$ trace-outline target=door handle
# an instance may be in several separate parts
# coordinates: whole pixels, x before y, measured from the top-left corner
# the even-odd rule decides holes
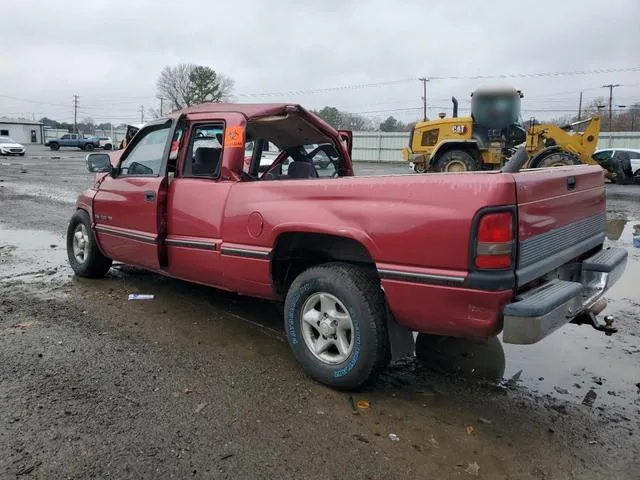
[[[567,188],[568,190],[572,190],[575,189],[576,185],[576,181],[575,177],[572,176],[567,178]]]
[[[156,197],[156,193],[153,191],[149,191],[145,192],[145,201],[151,203],[155,201]]]

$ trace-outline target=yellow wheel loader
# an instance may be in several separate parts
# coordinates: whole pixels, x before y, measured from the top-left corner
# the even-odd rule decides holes
[[[570,125],[538,124],[532,119],[526,128],[520,118],[520,103],[523,93],[510,87],[478,89],[471,94],[471,117],[458,117],[458,102],[453,96],[453,118],[445,118],[446,114],[440,112],[439,119],[417,123],[411,133],[409,147],[402,150],[403,159],[412,163],[415,172],[455,172],[500,169],[520,145],[525,147],[530,159],[523,168],[536,168],[580,164],[578,163],[598,164],[592,157],[597,145],[600,128],[600,119],[596,116]],[[575,131],[576,126],[586,124],[582,132]]]

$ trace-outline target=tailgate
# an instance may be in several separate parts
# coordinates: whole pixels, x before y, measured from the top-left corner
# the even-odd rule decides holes
[[[517,285],[522,286],[550,272],[602,244],[605,238],[606,204],[603,169],[598,166],[578,166],[545,168],[525,170],[514,174],[518,207],[519,226],[518,230]]]

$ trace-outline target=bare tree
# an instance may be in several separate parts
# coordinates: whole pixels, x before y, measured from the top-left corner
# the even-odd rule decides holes
[[[220,101],[228,101],[232,98],[235,84],[235,81],[231,78],[223,74],[217,74],[218,84],[218,89],[220,96]]]
[[[168,99],[173,109],[178,110],[198,103],[209,102],[219,102],[229,99],[232,95],[234,83],[232,79],[222,74],[218,74],[210,67],[191,64],[179,64],[172,67],[167,65],[161,72],[157,81],[158,96]]]

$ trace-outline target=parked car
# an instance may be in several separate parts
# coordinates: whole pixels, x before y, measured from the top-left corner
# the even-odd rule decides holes
[[[23,145],[16,142],[11,138],[7,136],[0,136],[0,155],[16,155],[25,156],[25,148]]]
[[[622,176],[640,177],[640,149],[626,148],[607,148],[598,150],[593,154],[593,158],[597,160],[601,165],[605,166],[613,162],[616,163],[622,162],[626,164],[619,166],[624,170],[628,170],[621,175]],[[626,163],[628,159],[628,166]]]
[[[99,148],[101,148],[105,150],[112,150],[113,146],[113,141],[111,137],[107,137],[101,136],[103,137],[97,137],[98,139],[98,144]]]
[[[66,134],[61,137],[56,139],[50,139],[45,142],[45,146],[47,146],[52,150],[59,150],[60,147],[72,147],[84,150],[91,151],[99,147],[99,141],[98,137],[84,137],[79,134]]]
[[[609,334],[613,328],[595,317],[607,306],[602,296],[619,279],[627,264],[627,249],[604,248],[606,211],[605,189],[601,167],[584,165],[518,171],[516,160],[505,171],[355,177],[351,161],[352,136],[350,131],[336,131],[319,117],[297,105],[283,104],[207,104],[190,107],[144,125],[123,151],[87,154],[87,168],[96,174],[95,181],[79,197],[67,231],[68,260],[76,276],[103,277],[115,261],[169,276],[283,304],[284,330],[294,355],[308,375],[335,388],[352,389],[374,380],[392,358],[400,358],[414,349],[413,332],[487,340],[502,332],[505,343],[529,344],[538,342],[568,322],[587,323]],[[266,171],[260,173],[261,150],[265,140],[278,146],[279,154]],[[312,157],[320,151],[310,145],[331,147],[325,153],[336,160],[319,173]],[[249,168],[245,171],[246,141],[254,142]]]

